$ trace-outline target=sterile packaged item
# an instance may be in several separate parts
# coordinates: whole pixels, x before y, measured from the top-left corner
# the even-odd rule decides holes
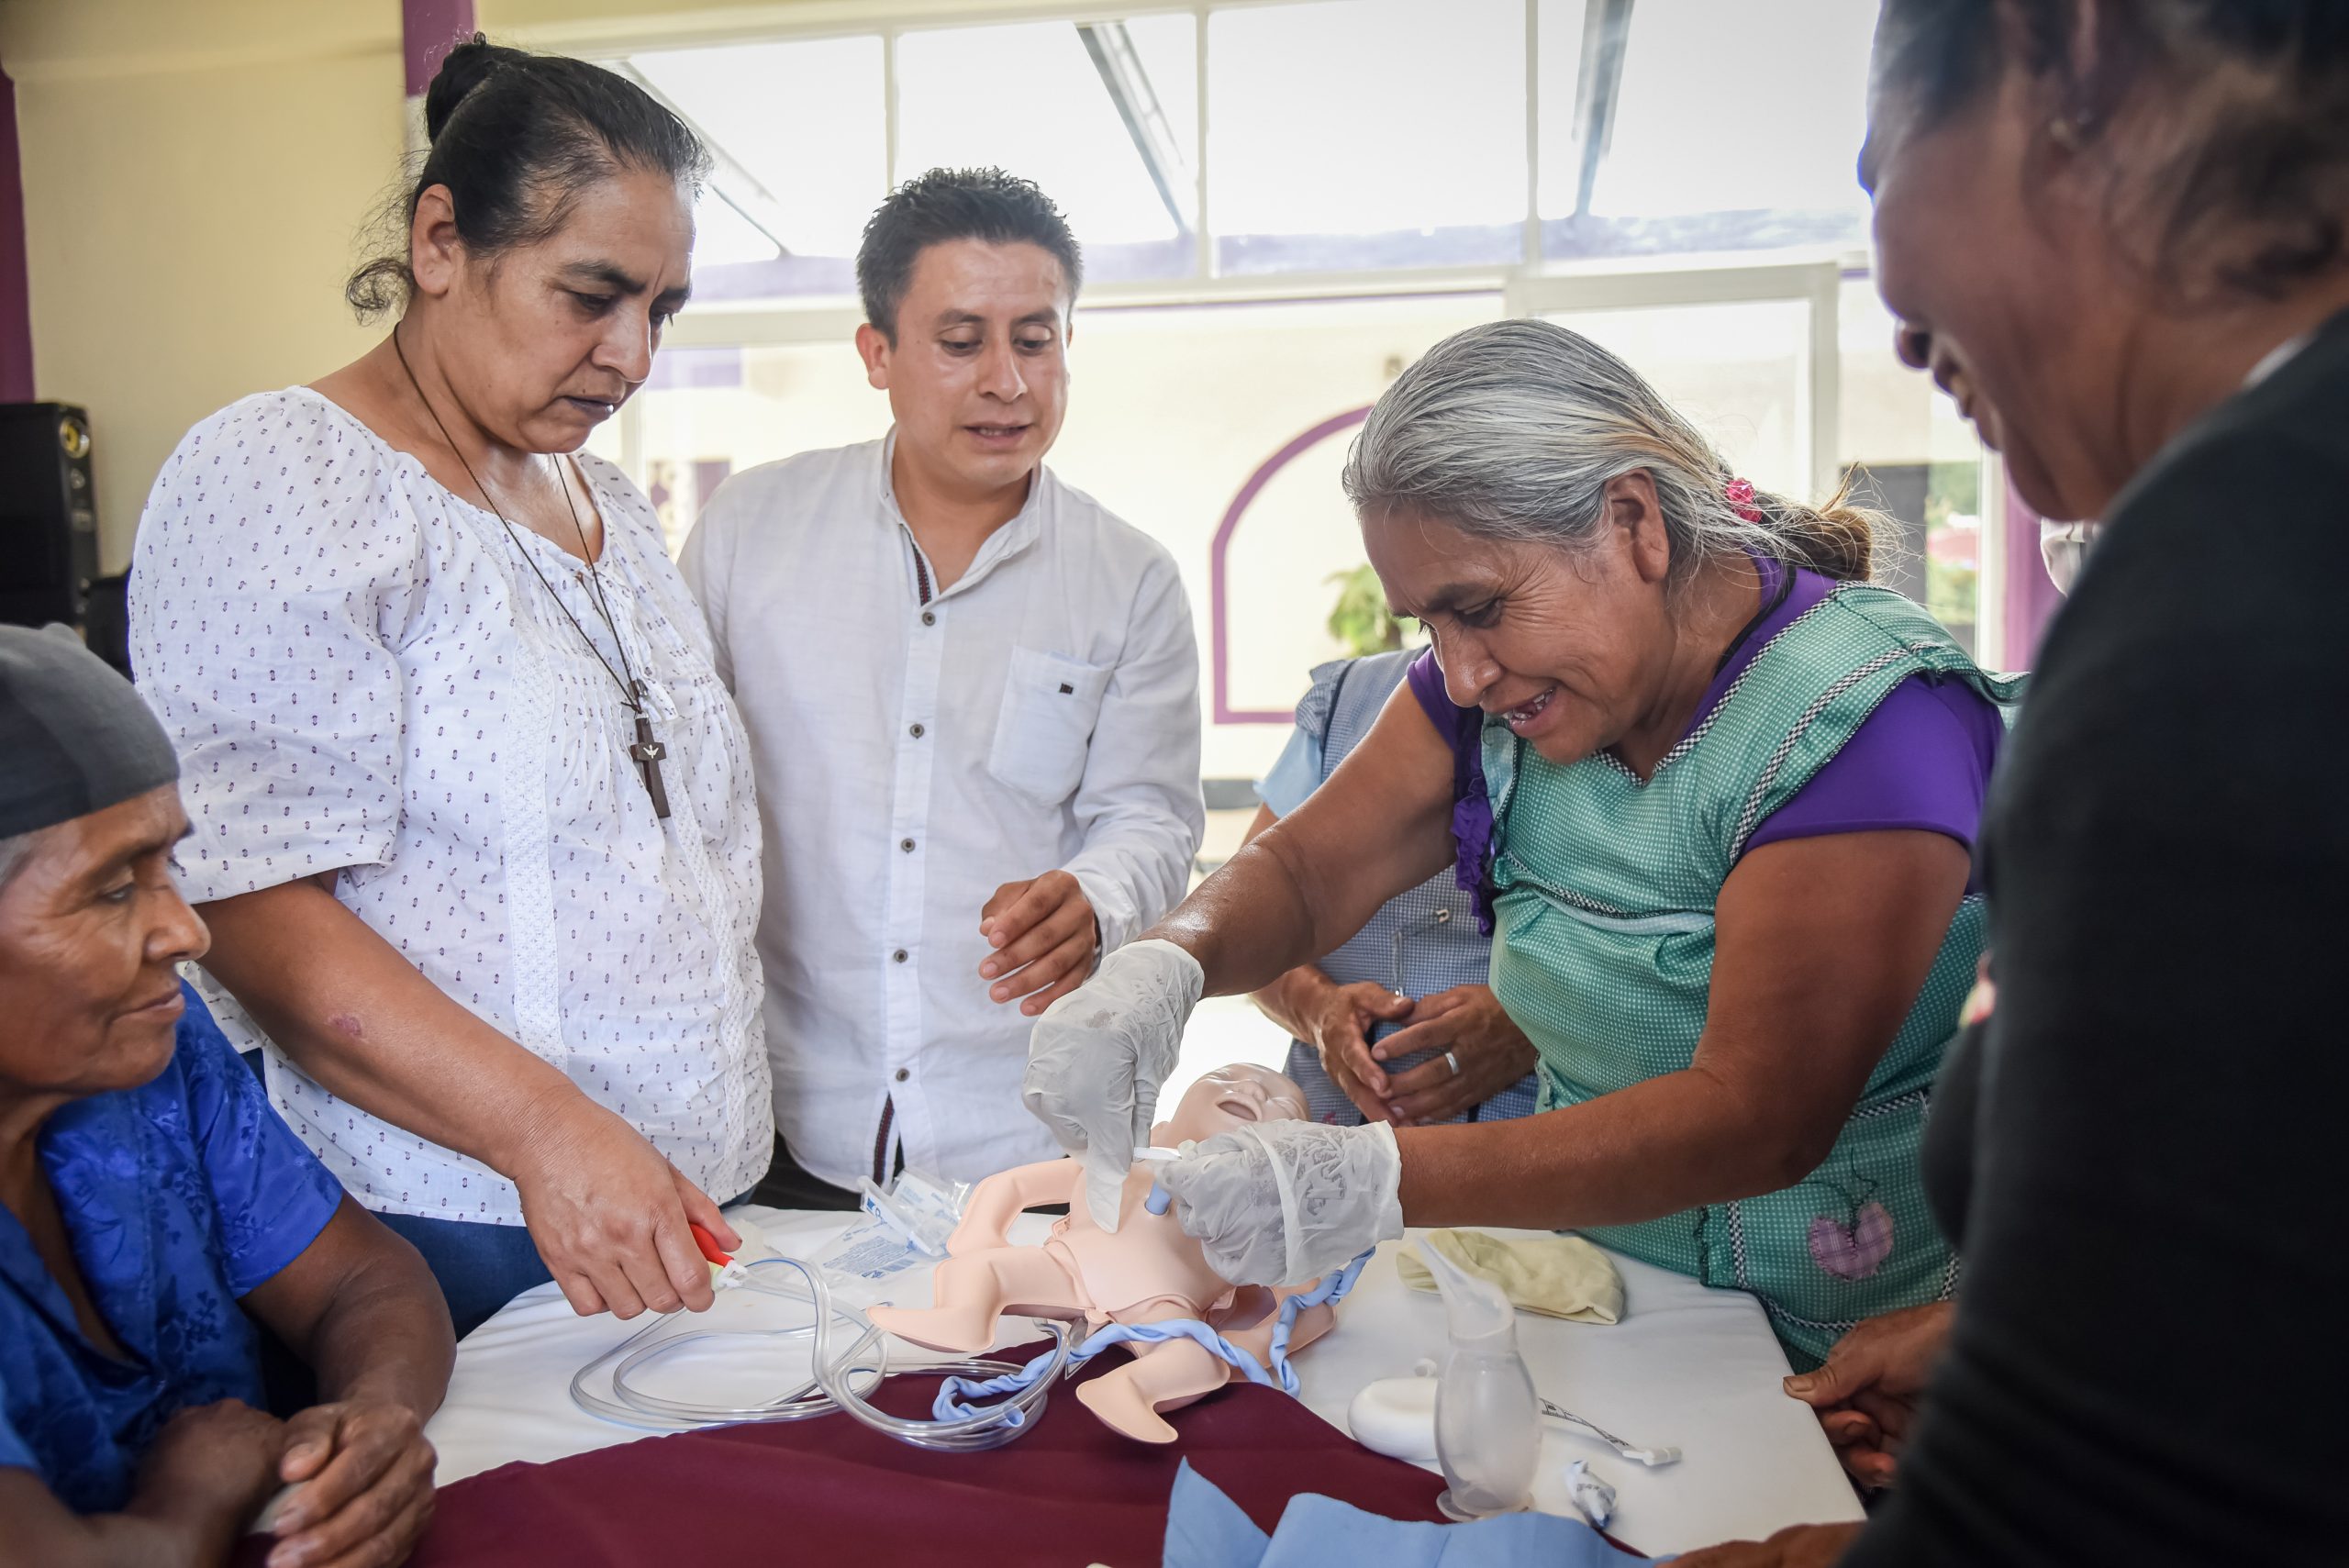
[[[1499,1285],[1466,1273],[1433,1247],[1420,1248],[1447,1308],[1450,1345],[1436,1378],[1435,1420],[1437,1460],[1448,1485],[1437,1506],[1450,1518],[1464,1520],[1526,1509],[1531,1506],[1531,1483],[1538,1464],[1542,1438],[1536,1392],[1529,1371],[1515,1345],[1515,1313]]]
[[[836,1287],[849,1296],[873,1304],[885,1283],[918,1264],[928,1265],[945,1256],[946,1244],[960,1218],[970,1190],[969,1183],[951,1182],[911,1168],[901,1171],[885,1192],[869,1181],[861,1182],[864,1217],[821,1250],[810,1260],[831,1274]]]
[[[947,1241],[959,1223],[971,1189],[969,1183],[950,1181],[910,1167],[901,1170],[885,1191],[868,1179],[860,1179],[863,1209],[896,1229],[914,1247],[934,1260],[947,1256]]]
[[[829,1273],[836,1289],[852,1297],[879,1299],[873,1293],[901,1273],[918,1265],[928,1266],[935,1261],[907,1241],[900,1229],[880,1218],[867,1218],[859,1221],[815,1253],[810,1261]]]
[[[1566,1475],[1569,1496],[1576,1507],[1595,1529],[1605,1529],[1612,1518],[1616,1500],[1616,1490],[1589,1469],[1586,1462],[1575,1461],[1570,1464]]]

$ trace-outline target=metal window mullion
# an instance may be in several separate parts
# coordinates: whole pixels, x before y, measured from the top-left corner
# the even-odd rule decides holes
[[[1522,250],[1522,261],[1528,268],[1539,265],[1543,254],[1540,195],[1540,157],[1539,0],[1524,0],[1527,187]]]
[[[1504,314],[1525,316],[1554,311],[1636,308],[1761,301],[1809,301],[1812,281],[1809,268],[1776,263],[1752,267],[1545,275],[1512,265],[1282,273],[1110,283],[1086,291],[1089,308],[1141,308],[1493,293],[1505,296]],[[666,334],[672,346],[727,346],[738,343],[837,341],[828,332],[850,333],[860,317],[854,296],[838,295],[769,305],[702,304],[679,317]]]
[[[1841,268],[1832,263],[1821,263],[1814,271],[1808,295],[1809,317],[1808,344],[1810,361],[1808,367],[1809,412],[1810,419],[1809,450],[1813,499],[1820,501],[1833,494],[1840,475],[1840,314]]]
[[[1990,671],[2012,668],[2005,585],[2011,564],[2007,552],[2008,479],[2003,458],[1998,452],[1986,447],[1980,459],[1976,623],[1976,662]]]
[[[664,334],[664,346],[675,348],[734,348],[814,344],[838,345],[850,339],[865,317],[853,297],[832,297],[818,305],[765,309],[729,309],[720,306],[708,306],[681,314]]]
[[[631,397],[621,405],[618,415],[618,431],[620,441],[620,467],[640,489],[649,489],[644,444],[644,404],[640,397]]]
[[[1210,202],[1209,172],[1209,6],[1203,3],[1195,8],[1196,185],[1196,272],[1201,279],[1210,279],[1218,275],[1214,222]]]
[[[898,183],[899,128],[898,124],[900,104],[897,68],[897,46],[899,31],[895,26],[885,28],[880,34],[883,52],[885,130],[885,184],[882,200],[896,190]]]
[[[1531,315],[1550,311],[1642,308],[1668,306],[1809,299],[1819,287],[1821,271],[1833,272],[1832,262],[1772,261],[1693,267],[1520,273],[1512,283],[1513,314]]]

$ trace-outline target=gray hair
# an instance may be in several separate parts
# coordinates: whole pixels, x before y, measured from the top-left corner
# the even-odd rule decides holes
[[[1849,485],[1820,509],[1757,490],[1749,505],[1760,520],[1742,516],[1727,493],[1735,475],[1713,446],[1625,362],[1587,339],[1551,322],[1511,318],[1472,328],[1443,340],[1406,371],[1381,396],[1353,444],[1342,477],[1347,495],[1362,517],[1400,510],[1436,517],[1475,537],[1578,549],[1598,538],[1606,524],[1605,486],[1624,474],[1644,471],[1654,485],[1672,550],[1671,584],[1677,588],[1708,559],[1765,555],[1843,580],[1868,578],[1882,517],[1846,501]]]

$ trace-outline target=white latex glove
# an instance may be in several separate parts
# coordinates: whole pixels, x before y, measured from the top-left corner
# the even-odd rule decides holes
[[[1128,944],[1107,954],[1086,984],[1057,1000],[1040,1016],[1032,1033],[1021,1098],[1069,1153],[1085,1159],[1088,1208],[1103,1229],[1116,1230],[1122,1188],[1136,1149],[1149,1146],[1160,1085],[1175,1066],[1184,1028],[1205,986],[1204,971],[1191,955],[1171,942],[1154,939]]]
[[[1241,1128],[1186,1147],[1184,1158],[1159,1165],[1154,1174],[1173,1198],[1181,1229],[1202,1243],[1208,1265],[1232,1283],[1297,1287],[1343,1265],[1378,1241],[1402,1237],[1404,1227],[1399,1199],[1400,1158],[1394,1129],[1383,1121],[1351,1127],[1281,1119]]]

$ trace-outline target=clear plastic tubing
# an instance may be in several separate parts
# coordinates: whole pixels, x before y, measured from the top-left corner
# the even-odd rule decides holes
[[[1071,1321],[1044,1318],[1056,1341],[1046,1372],[1027,1389],[968,1418],[948,1420],[896,1417],[873,1407],[866,1397],[888,1373],[882,1330],[853,1307],[835,1305],[819,1269],[797,1258],[774,1257],[746,1264],[741,1287],[811,1305],[811,1323],[776,1329],[702,1330],[645,1343],[670,1323],[664,1317],[581,1368],[571,1382],[570,1397],[583,1411],[618,1424],[662,1432],[714,1424],[797,1420],[843,1410],[860,1423],[912,1446],[938,1451],[976,1451],[1004,1446],[1030,1429],[1075,1348]],[[811,1377],[775,1397],[753,1406],[715,1407],[666,1399],[631,1386],[630,1375],[690,1345],[709,1340],[811,1339]],[[914,1374],[991,1377],[1021,1370],[1015,1363],[993,1359],[972,1359],[902,1369]],[[590,1392],[588,1382],[614,1362],[611,1400]],[[831,1353],[834,1323],[846,1322],[858,1335],[841,1354]],[[800,1279],[791,1282],[760,1273],[785,1266],[796,1271]]]

